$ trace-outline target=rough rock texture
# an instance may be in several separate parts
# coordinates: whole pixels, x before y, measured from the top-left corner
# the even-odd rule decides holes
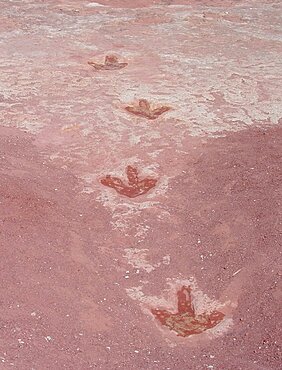
[[[281,77],[282,44],[281,29],[282,7],[280,1],[182,0],[124,0],[70,1],[0,0],[0,67],[0,257],[1,285],[0,368],[26,370],[134,369],[185,370],[191,369],[238,370],[258,370],[279,369],[282,363],[281,350],[281,262],[282,130]],[[200,320],[204,320],[198,334],[181,335],[193,331]],[[216,313],[216,321],[206,323]],[[198,322],[189,327],[196,316]]]

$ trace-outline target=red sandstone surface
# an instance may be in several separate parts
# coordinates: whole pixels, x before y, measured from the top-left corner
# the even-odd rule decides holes
[[[281,207],[282,183],[281,148],[282,144],[281,71],[281,3],[277,1],[140,0],[54,1],[0,1],[1,68],[0,89],[0,200],[1,289],[0,368],[26,370],[142,369],[147,370],[272,370],[281,369]],[[148,120],[154,109],[168,108],[163,114]],[[126,107],[142,110],[143,114],[126,111]],[[94,69],[90,61],[101,67]]]

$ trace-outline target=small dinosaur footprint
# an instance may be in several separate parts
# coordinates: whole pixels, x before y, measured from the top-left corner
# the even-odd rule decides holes
[[[118,62],[118,58],[116,56],[112,55],[107,55],[105,58],[105,62],[104,64],[100,64],[93,62],[89,61],[88,64],[95,68],[93,69],[100,70],[118,70],[123,68],[127,66],[129,64],[127,63],[122,63]]]
[[[162,114],[170,110],[171,108],[167,106],[162,106],[158,108],[152,109],[150,103],[145,99],[140,99],[138,103],[138,105],[130,106],[125,107],[125,110],[132,114],[146,118],[150,120],[153,120],[157,118]]]
[[[205,331],[214,327],[222,321],[225,315],[218,311],[214,311],[210,313],[203,313],[198,315],[196,314],[192,303],[191,292],[191,288],[183,286],[177,293],[178,303],[178,309],[177,313],[172,313],[166,310],[156,309],[151,309],[151,311],[155,317],[155,318],[159,320],[161,324],[176,332],[178,336],[186,337],[192,335],[201,333]]]
[[[147,178],[140,180],[138,176],[138,172],[137,169],[131,166],[127,166],[126,171],[127,178],[128,180],[128,184],[125,184],[120,178],[114,177],[110,175],[106,175],[105,177],[100,180],[103,185],[113,188],[120,194],[128,197],[133,198],[146,193],[156,185],[157,179]]]

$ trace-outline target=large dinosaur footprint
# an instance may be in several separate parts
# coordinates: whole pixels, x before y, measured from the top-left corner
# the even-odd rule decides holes
[[[113,188],[120,194],[128,197],[133,198],[141,195],[146,193],[156,185],[157,181],[156,179],[149,178],[145,178],[141,180],[139,178],[137,169],[131,166],[127,166],[126,171],[127,178],[128,180],[128,184],[126,184],[119,178],[110,175],[106,175],[105,177],[100,180],[103,185]]]
[[[138,103],[138,105],[130,106],[125,107],[125,110],[135,115],[143,117],[147,119],[152,120],[156,119],[161,115],[166,112],[170,110],[171,108],[167,106],[163,106],[153,109],[150,104],[146,99],[140,99]]]
[[[161,324],[176,332],[178,336],[186,337],[195,334],[199,334],[205,331],[214,327],[222,321],[225,315],[219,311],[215,311],[208,313],[196,314],[192,303],[191,292],[191,288],[183,286],[177,293],[178,304],[178,308],[177,313],[173,313],[166,310],[156,309],[151,309],[151,311],[155,317],[159,320]]]
[[[118,70],[123,68],[127,66],[129,64],[127,63],[123,63],[119,62],[117,57],[113,55],[107,55],[105,58],[105,62],[104,64],[100,64],[93,62],[89,61],[88,64],[92,66],[94,69],[99,70]]]

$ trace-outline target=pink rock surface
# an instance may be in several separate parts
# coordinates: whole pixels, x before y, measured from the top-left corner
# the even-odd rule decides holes
[[[281,1],[120,0],[74,1],[0,1],[1,64],[0,95],[0,195],[1,287],[0,368],[25,370],[98,369],[155,369],[276,370],[281,366],[281,270],[281,154],[282,136],[281,73]],[[177,336],[177,324],[163,324],[152,312],[170,312],[174,318],[179,312],[179,293],[184,286],[191,294],[193,318],[211,317],[215,311],[220,321],[197,335]],[[147,100],[154,109],[170,107],[168,111],[151,120],[141,115],[131,114],[124,108]],[[94,69],[88,62],[104,65],[110,55],[110,68]],[[117,187],[102,184],[107,175],[119,182]],[[133,198],[126,195],[125,187],[129,187]],[[143,181],[154,181],[149,188]]]

